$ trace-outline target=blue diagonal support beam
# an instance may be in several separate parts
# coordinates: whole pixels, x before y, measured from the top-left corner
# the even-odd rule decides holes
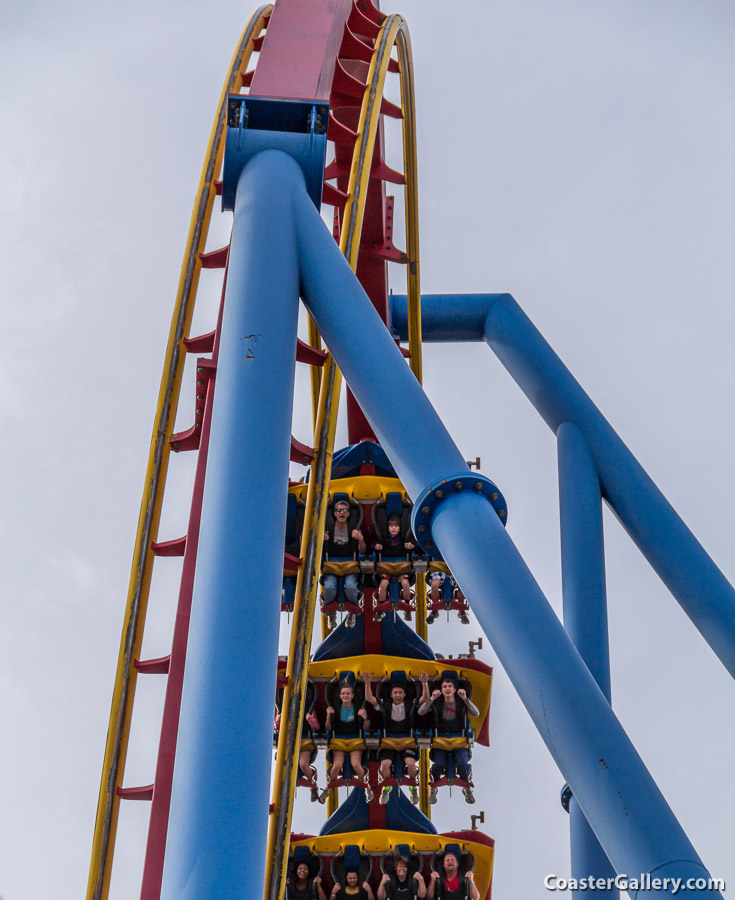
[[[510,294],[473,294],[469,295],[422,295],[422,332],[425,341],[486,341],[554,433],[564,421],[575,424],[587,443],[602,486],[603,495],[625,529],[731,675],[735,678],[735,592],[730,584],[640,464]],[[406,296],[392,297],[392,320],[395,333],[407,339]]]

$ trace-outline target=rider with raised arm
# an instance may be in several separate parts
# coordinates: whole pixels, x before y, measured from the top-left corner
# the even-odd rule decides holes
[[[365,700],[382,713],[385,731],[379,754],[380,772],[384,780],[390,777],[396,758],[401,757],[406,774],[412,781],[416,780],[418,772],[417,761],[418,752],[415,741],[405,736],[410,730],[409,711],[407,707],[405,687],[398,681],[391,682],[390,691],[390,701],[383,703],[376,698],[372,691],[372,675],[368,672],[363,672],[362,677],[365,687]],[[423,671],[420,675],[422,687],[420,702],[424,703],[430,700],[428,685],[429,675]],[[383,786],[378,803],[385,806],[388,802],[392,786]],[[418,788],[413,785],[409,788],[409,796],[412,804],[417,804],[419,800]]]
[[[438,722],[437,733],[461,734],[465,732],[466,715],[479,716],[479,710],[468,697],[465,688],[457,689],[456,676],[453,672],[445,673],[442,677],[440,690],[434,690],[429,698],[419,705],[418,713],[423,716],[433,707],[437,714]],[[457,747],[451,750],[432,748],[432,763],[431,772],[432,780],[437,780],[445,775],[449,761],[453,760],[458,776],[470,785],[462,789],[467,803],[475,803],[471,782],[471,769],[469,763],[468,747]],[[432,786],[429,795],[429,803],[435,803],[437,799],[437,789]]]
[[[377,900],[412,900],[417,897],[421,900],[426,896],[427,888],[422,874],[418,871],[414,873],[413,878],[409,878],[409,862],[404,856],[398,856],[395,862],[395,869],[394,874],[387,873],[383,875],[377,891]]]

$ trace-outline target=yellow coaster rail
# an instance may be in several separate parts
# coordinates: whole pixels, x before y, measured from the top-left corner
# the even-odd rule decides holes
[[[224,152],[227,95],[243,87],[243,74],[255,49],[255,42],[266,26],[273,5],[263,5],[253,14],[243,32],[232,59],[220,97],[198,185],[181,268],[163,368],[147,465],[114,685],[97,809],[87,890],[87,900],[106,900],[109,890],[120,801],[117,791],[124,775],[137,676],[135,660],[140,656],[154,559],[151,546],[157,538],[171,447],[169,443],[175,419],[187,351],[184,342],[189,333],[202,265],[200,257],[204,251],[216,193],[215,181],[220,174]]]

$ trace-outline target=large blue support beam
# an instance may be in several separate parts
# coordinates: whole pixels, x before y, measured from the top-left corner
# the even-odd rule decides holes
[[[372,427],[384,426],[376,434],[410,496],[415,500],[426,487],[450,472],[468,471],[466,462],[417,381],[334,241],[314,209],[299,203],[294,210],[298,223],[298,235],[303,297],[327,345],[356,397],[355,385],[360,391],[358,401]],[[422,422],[432,423],[430,433],[423,433]]]
[[[735,677],[735,591],[636,459],[512,297],[508,294],[470,295],[422,295],[422,331],[424,340],[486,341],[553,431],[566,421],[576,425],[586,441],[598,472],[604,497],[638,547],[730,673]],[[393,328],[404,339],[406,334],[405,297],[392,297]]]
[[[557,432],[564,626],[571,639],[608,702],[611,694],[601,490],[594,464],[584,439],[574,424],[562,423]],[[609,885],[616,874],[576,800],[572,797],[569,803],[572,877],[579,883],[585,878],[604,879]],[[619,890],[611,887],[598,892],[602,896],[614,900],[619,897]],[[573,890],[574,900],[586,900],[587,890]]]
[[[607,700],[611,702],[611,691],[601,491],[598,476],[585,441],[578,428],[570,423],[562,423],[557,432],[564,627]]]
[[[606,884],[614,884],[615,873],[611,864],[595,835],[574,796],[571,796],[569,802],[571,860],[571,874],[578,884],[589,884],[589,878],[594,877],[596,885],[602,878]],[[619,890],[614,887],[595,888],[595,897],[611,900],[620,896]],[[573,900],[589,900],[589,889],[573,889],[572,894]]]
[[[474,491],[448,492],[435,513],[432,534],[466,594],[472,598],[474,611],[539,730],[616,869],[625,873],[653,872],[663,876],[708,877],[705,869],[608,704],[488,501]],[[438,480],[470,470],[435,412],[303,190],[293,193],[302,274],[302,294],[327,344],[413,500]],[[647,893],[651,897],[672,896],[672,887]],[[716,891],[702,891],[699,896],[720,896]]]
[[[285,166],[294,184],[301,177],[297,166],[281,153],[272,151],[252,159],[239,178],[224,306],[192,608],[162,892],[163,900],[248,900],[263,896],[279,625],[299,292],[299,278],[290,193],[279,185],[278,171]]]

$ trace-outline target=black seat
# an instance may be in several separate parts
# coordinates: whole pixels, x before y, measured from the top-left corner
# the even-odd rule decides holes
[[[304,711],[304,716],[301,729],[301,739],[316,739],[320,736],[320,732],[314,732],[306,719],[306,716],[313,713],[317,702],[317,688],[314,682],[308,678],[306,687]],[[284,687],[278,687],[276,697],[276,708],[279,718],[282,713],[282,708],[284,691]],[[274,746],[277,746],[277,742],[280,729],[280,724],[278,728],[274,728]]]
[[[372,872],[372,858],[361,854],[360,849],[357,845],[347,845],[344,849],[344,853],[333,857],[330,868],[334,884],[339,883],[344,889],[346,882],[345,876],[347,871],[358,871],[358,886],[369,879]]]
[[[286,533],[285,536],[285,552],[292,556],[299,557],[305,512],[305,503],[300,500],[295,494],[289,492],[287,503]]]

